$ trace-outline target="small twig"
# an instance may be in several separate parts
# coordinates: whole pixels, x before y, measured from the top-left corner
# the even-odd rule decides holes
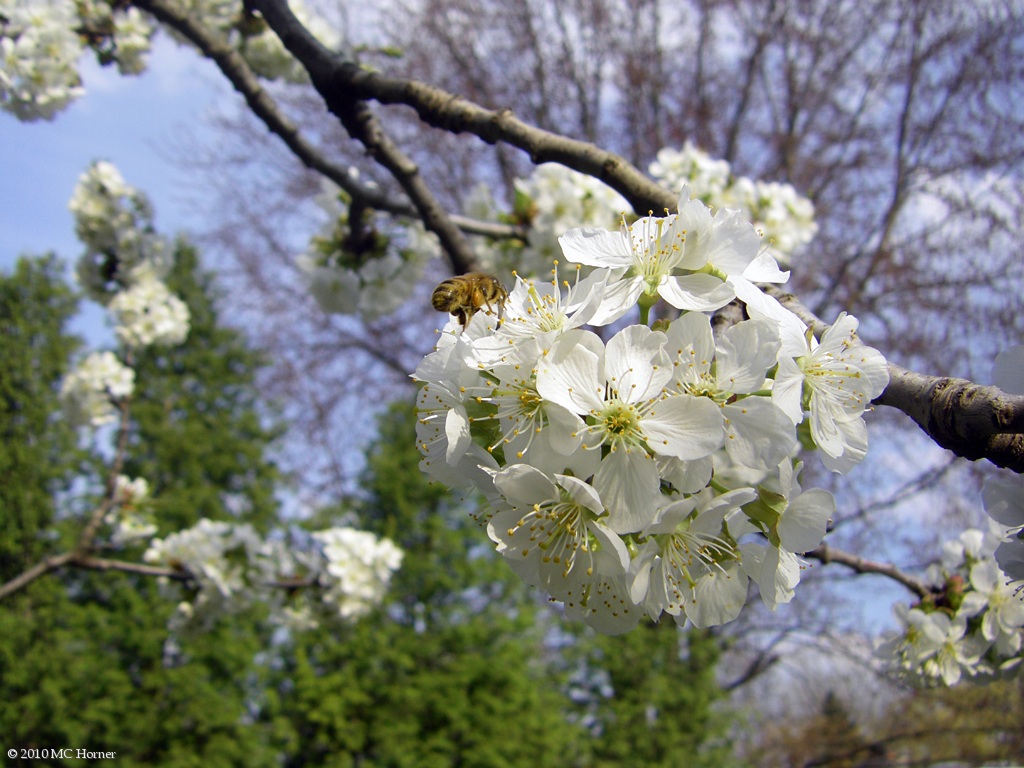
[[[870,560],[836,548],[823,544],[802,556],[818,560],[824,564],[835,563],[847,566],[858,573],[883,575],[903,585],[922,599],[935,594],[937,590],[924,581],[906,574],[893,565]]]
[[[0,586],[0,600],[24,588],[29,584],[47,573],[61,569],[75,556],[73,552],[67,552],[46,558],[14,578]]]

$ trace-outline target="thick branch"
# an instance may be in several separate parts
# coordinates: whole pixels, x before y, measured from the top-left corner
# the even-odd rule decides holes
[[[894,407],[909,416],[940,446],[970,460],[987,459],[998,466],[1024,474],[1024,396],[1010,395],[995,387],[978,385],[963,379],[917,374],[889,361],[888,366],[890,383],[874,403]],[[783,306],[793,312],[819,336],[829,327],[795,297],[773,286],[767,288],[768,293],[778,299]]]
[[[971,460],[988,459],[998,466],[1024,473],[1024,396],[1008,395],[996,387],[978,385],[963,379],[921,375],[889,362],[890,384],[875,403],[897,408],[909,416],[941,446]]]
[[[677,204],[677,194],[663,188],[618,155],[601,149],[590,143],[575,140],[531,126],[515,117],[511,110],[490,110],[454,94],[418,81],[384,76],[378,73],[365,71],[355,62],[346,60],[328,50],[298,22],[283,0],[251,0],[251,6],[260,12],[288,49],[307,69],[315,86],[333,112],[344,111],[353,101],[365,99],[375,100],[383,104],[402,104],[413,108],[425,124],[453,133],[469,132],[489,143],[504,142],[527,152],[534,163],[556,162],[601,180],[622,194],[638,212],[672,210]]]

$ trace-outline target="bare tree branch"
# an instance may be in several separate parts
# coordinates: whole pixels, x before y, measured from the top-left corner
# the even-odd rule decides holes
[[[245,99],[251,110],[273,134],[277,135],[306,167],[330,179],[354,199],[371,208],[407,218],[420,218],[417,208],[405,200],[396,200],[383,189],[361,182],[353,168],[332,162],[302,136],[300,128],[286,116],[255,75],[242,55],[221,38],[167,0],[139,0],[135,4],[184,36],[198,48],[203,55],[213,61],[233,86]],[[450,216],[452,223],[464,232],[500,238],[525,238],[525,228],[480,221],[464,216]]]
[[[842,564],[861,574],[876,574],[886,576],[901,584],[922,598],[935,594],[936,590],[924,581],[911,576],[901,571],[893,565],[869,560],[853,554],[823,544],[815,549],[804,554],[804,556],[818,560],[824,564],[835,563]]]
[[[360,141],[375,160],[390,172],[413,202],[427,229],[436,234],[449,257],[456,272],[463,273],[473,271],[478,268],[476,258],[469,243],[422,177],[415,162],[398,147],[385,131],[381,122],[363,99],[335,103],[332,109],[339,117],[349,134]]]
[[[61,554],[49,557],[43,560],[4,584],[0,586],[0,600],[24,588],[34,581],[47,573],[61,569],[74,557],[74,552],[66,552]]]
[[[402,104],[412,107],[426,124],[452,133],[469,132],[489,143],[505,142],[528,153],[533,163],[556,162],[599,179],[621,193],[637,211],[673,210],[677,203],[677,195],[659,185],[618,155],[592,145],[531,126],[518,119],[510,110],[490,110],[446,91],[415,80],[392,78],[360,68],[358,64],[332,53],[301,25],[282,0],[252,0],[251,5],[262,14],[290,52],[303,64],[329,108],[342,119],[355,100],[370,99],[385,104]]]

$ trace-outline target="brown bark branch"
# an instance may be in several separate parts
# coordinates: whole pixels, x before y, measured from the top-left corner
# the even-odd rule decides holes
[[[250,109],[272,133],[279,137],[304,166],[330,179],[354,199],[371,208],[407,218],[420,218],[417,209],[407,201],[394,199],[384,190],[359,181],[353,169],[332,162],[302,136],[300,128],[285,115],[276,102],[264,88],[242,55],[221,38],[166,0],[139,0],[133,3],[185,37],[196,46],[205,57],[213,61],[235,89],[242,95]],[[452,222],[464,232],[502,238],[525,237],[525,230],[520,227],[480,221],[464,216],[450,216]]]
[[[926,582],[911,576],[901,571],[895,565],[869,560],[845,551],[836,549],[823,543],[817,548],[806,553],[802,556],[815,559],[825,564],[836,563],[846,566],[858,573],[883,575],[903,585],[922,599],[935,594],[936,590]]]
[[[638,212],[674,210],[679,195],[663,188],[618,155],[601,149],[590,143],[572,139],[534,127],[518,119],[509,109],[491,110],[454,94],[415,80],[389,77],[362,69],[356,62],[346,60],[328,50],[298,22],[283,0],[251,0],[251,6],[260,12],[288,49],[308,71],[315,86],[330,109],[341,117],[354,101],[373,100],[383,104],[401,104],[413,108],[425,124],[453,133],[468,132],[491,144],[503,142],[527,152],[534,163],[555,162],[599,179],[622,194]]]

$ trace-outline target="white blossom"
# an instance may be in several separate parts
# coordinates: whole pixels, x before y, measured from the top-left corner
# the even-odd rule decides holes
[[[180,344],[188,334],[190,314],[186,304],[170,292],[162,281],[150,276],[137,281],[128,288],[117,293],[107,307],[116,317],[115,333],[126,346],[135,348],[152,345],[168,346]]]
[[[96,427],[115,421],[117,417],[117,404],[133,392],[135,375],[133,370],[120,362],[111,351],[91,353],[66,375],[61,388],[60,397],[68,422],[76,426],[88,425]]]
[[[320,579],[325,588],[323,600],[335,608],[343,619],[350,620],[364,615],[381,602],[387,592],[392,575],[400,566],[403,556],[403,551],[387,538],[379,538],[372,533],[348,527],[337,527],[314,533],[312,537],[321,544],[326,564]]]
[[[76,32],[77,20],[74,3],[69,0],[56,0],[46,3],[33,3],[16,0],[0,0],[0,107],[24,121],[50,120],[83,92],[77,68],[77,62],[83,50],[82,43]]]
[[[133,478],[123,475],[118,475],[115,481],[115,486],[112,497],[112,506],[104,520],[114,527],[111,537],[113,544],[120,546],[153,536],[158,531],[151,514],[149,502],[149,485],[144,478]]]
[[[155,234],[152,227],[152,207],[144,194],[126,183],[117,169],[109,162],[101,161],[94,164],[80,176],[69,205],[76,222],[76,234],[87,247],[76,268],[78,282],[92,299],[105,304],[120,290],[142,280],[162,279],[172,267],[172,255],[161,237]]]
[[[307,251],[295,258],[301,277],[322,311],[334,314],[357,314],[370,321],[395,311],[409,299],[421,277],[429,260],[440,255],[436,237],[417,224],[410,225],[401,235],[385,235],[374,230],[372,222],[363,222],[365,241],[357,248],[349,242],[350,232],[348,214],[342,203],[342,195],[336,185],[325,182],[324,189],[317,202],[327,215],[328,220],[318,235],[313,238]]]
[[[589,226],[605,228],[614,227],[620,218],[630,207],[624,198],[599,180],[556,163],[545,163],[536,167],[528,178],[515,180],[516,193],[528,200],[529,235],[525,247],[515,254],[515,268],[522,275],[540,275],[561,253],[558,242],[561,234],[574,227]]]
[[[727,208],[737,211],[742,218],[750,222],[761,237],[763,246],[778,263],[787,264],[796,250],[812,240],[818,230],[814,220],[814,207],[810,200],[801,196],[790,184],[758,181],[742,176],[734,176],[728,163],[723,160],[716,160],[688,141],[681,150],[666,148],[659,151],[656,160],[648,167],[651,175],[669,189],[675,190],[686,184],[690,187],[694,195],[712,209]]]
[[[582,444],[587,451],[608,448],[594,477],[594,485],[610,512],[608,526],[619,533],[641,529],[651,522],[659,505],[660,483],[655,456],[670,456],[686,460],[707,457],[723,443],[724,431],[718,407],[709,400],[665,391],[672,374],[671,361],[664,349],[666,336],[642,326],[631,326],[617,333],[605,347],[596,335],[575,329],[560,336],[540,361],[537,376],[537,391],[542,397],[588,419]]]
[[[845,473],[862,460],[867,450],[867,431],[862,416],[872,401],[884,391],[889,379],[886,361],[878,351],[863,344],[856,335],[858,319],[841,312],[836,321],[823,335],[819,344],[808,330],[794,340],[792,330],[787,338],[783,336],[783,350],[803,347],[801,355],[795,358],[782,354],[772,393],[773,401],[797,424],[803,420],[805,410],[809,409],[811,435],[822,456],[823,463],[830,471]],[[779,326],[785,335],[791,326]]]
[[[662,614],[703,627],[732,622],[744,607],[749,579],[757,581],[764,601],[773,608],[792,599],[804,564],[797,556],[819,545],[836,504],[827,492],[799,487],[796,427],[817,391],[801,379],[783,385],[799,394],[794,418],[774,400],[780,366],[812,355],[802,322],[757,288],[757,283],[788,280],[749,223],[732,210],[712,211],[683,188],[677,214],[642,218],[617,232],[593,226],[577,227],[561,235],[562,252],[579,266],[575,282],[559,280],[557,259],[550,283],[518,277],[501,316],[480,312],[464,327],[450,320],[412,378],[423,383],[417,401],[417,436],[423,471],[448,486],[477,491],[487,500],[478,515],[497,549],[522,579],[564,605],[566,615],[609,635],[630,630],[645,612],[656,621]],[[540,211],[574,210],[579,193],[559,184],[553,169],[534,181],[551,180],[549,189],[538,184],[519,199],[535,206],[527,233],[532,243]],[[705,314],[739,296],[754,318],[713,333]],[[606,341],[585,327],[616,322],[638,306],[643,324],[625,326]],[[684,312],[677,319],[648,328],[649,310],[661,299]],[[474,216],[496,222],[490,195],[473,194]],[[880,355],[860,351],[874,387]]]

